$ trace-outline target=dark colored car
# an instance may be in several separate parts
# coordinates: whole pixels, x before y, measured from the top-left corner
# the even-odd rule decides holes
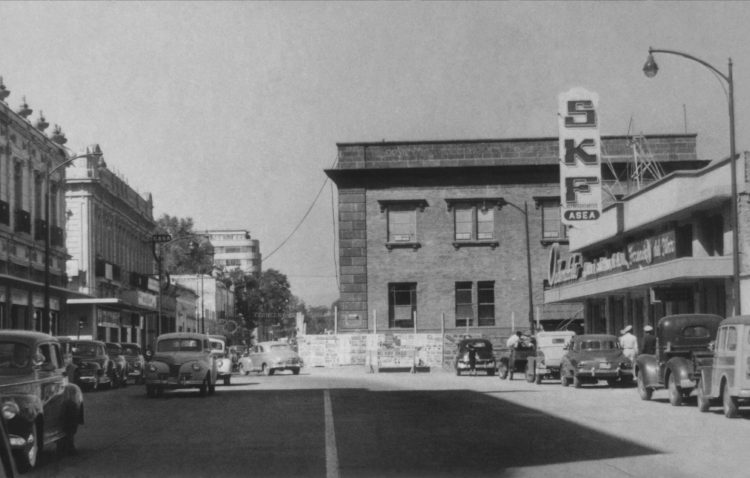
[[[144,381],[145,359],[142,353],[141,348],[138,344],[132,343],[121,343],[122,351],[127,363],[127,378],[133,378],[136,384],[142,384]]]
[[[78,386],[68,382],[63,355],[58,340],[50,335],[32,331],[6,330],[0,332],[0,402],[9,438],[9,442],[20,471],[26,471],[36,466],[40,453],[46,446],[56,443],[59,451],[68,453],[74,450],[74,438],[79,425],[83,423],[83,394]]]
[[[105,343],[97,340],[75,340],[71,342],[71,348],[73,356],[73,362],[77,367],[76,372],[77,382],[82,388],[94,391],[98,390],[100,386],[112,387],[115,374],[114,370],[115,366],[113,362],[107,353]]]
[[[475,354],[475,370],[481,371],[485,371],[487,375],[494,375],[496,367],[492,343],[486,339],[473,338],[461,340],[457,345],[457,353],[454,365],[456,375],[461,375],[462,372],[468,372],[470,369],[470,355],[472,348]]]
[[[536,339],[533,337],[525,336],[526,338],[513,347],[500,350],[498,354],[498,364],[497,369],[499,378],[512,380],[515,373],[519,373],[526,374],[528,359],[536,355]]]
[[[589,334],[572,337],[562,358],[560,366],[560,381],[563,386],[567,386],[571,383],[578,389],[585,383],[595,384],[600,380],[606,380],[609,385],[613,386],[619,381],[630,383],[633,377],[633,362],[624,355],[616,336],[604,334]]]
[[[127,386],[128,374],[128,364],[123,352],[122,346],[118,343],[110,342],[106,342],[106,348],[107,352],[114,364],[114,373],[112,379],[112,385],[114,389],[120,386],[125,387]]]
[[[689,396],[699,380],[701,367],[711,365],[713,354],[711,344],[716,338],[719,325],[723,319],[719,315],[707,314],[679,314],[662,317],[656,325],[656,354],[641,354],[636,358],[635,369],[639,394],[642,400],[650,400],[654,390],[667,388],[669,392],[669,401],[672,406],[680,406],[684,399]]]

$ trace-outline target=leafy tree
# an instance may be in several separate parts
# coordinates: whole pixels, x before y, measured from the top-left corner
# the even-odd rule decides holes
[[[287,276],[273,268],[262,272],[256,281],[245,281],[248,287],[246,291],[247,299],[247,319],[257,324],[265,330],[269,330],[274,325],[282,325],[282,321],[293,309],[294,303]]]
[[[163,270],[167,271],[171,274],[190,274],[213,273],[213,247],[208,239],[195,232],[192,218],[177,218],[164,213],[157,221],[157,234],[170,234],[173,239],[169,242],[156,245],[157,251],[161,253]]]

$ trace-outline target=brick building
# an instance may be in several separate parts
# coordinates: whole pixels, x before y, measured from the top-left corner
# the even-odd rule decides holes
[[[514,329],[529,329],[530,314],[547,329],[565,325],[566,321],[582,319],[583,303],[543,304],[544,282],[548,275],[550,251],[554,243],[566,252],[568,239],[560,222],[558,137],[522,139],[361,143],[339,143],[336,167],[325,171],[339,189],[339,253],[341,284],[337,330],[341,332],[391,331],[448,332],[504,337]],[[636,186],[629,179],[633,164],[633,137],[602,137],[602,175],[611,201]],[[679,169],[694,169],[707,163],[696,159],[696,135],[654,135],[644,137],[651,158],[666,172]],[[532,293],[530,301],[527,268],[526,222],[528,218]]]

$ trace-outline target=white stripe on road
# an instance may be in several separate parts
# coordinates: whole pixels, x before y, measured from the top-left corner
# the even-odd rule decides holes
[[[325,389],[324,392],[324,405],[325,427],[326,466],[326,478],[339,478],[339,467],[333,418],[331,402],[329,390]]]

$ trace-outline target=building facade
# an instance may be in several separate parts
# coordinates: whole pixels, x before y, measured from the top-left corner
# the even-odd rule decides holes
[[[236,316],[234,291],[219,280],[210,275],[204,274],[182,274],[180,275],[173,275],[170,279],[172,283],[193,291],[197,295],[195,316],[198,331],[212,334],[231,335],[238,331],[239,323]]]
[[[567,234],[560,221],[559,152],[558,137],[547,138],[459,141],[355,143],[338,143],[338,163],[326,173],[338,187],[340,291],[337,331],[342,332],[405,331],[463,333],[507,337],[513,329],[558,328],[583,317],[583,302],[577,301],[544,302],[544,287],[552,245],[567,251]],[[628,175],[633,163],[633,146],[631,137],[602,137],[604,158],[602,175],[612,202],[633,187]],[[653,135],[642,138],[648,143],[650,158],[667,171],[697,168],[707,163],[696,159],[695,135]]]
[[[750,247],[750,209],[747,198],[750,191],[750,161],[747,152],[736,159],[738,197],[733,198],[731,192],[731,175],[729,158],[715,162],[700,170],[675,172],[605,208],[601,217],[594,226],[570,231],[570,251],[565,254],[555,254],[551,259],[548,280],[549,287],[544,293],[546,303],[577,301],[584,302],[585,329],[590,332],[616,334],[626,325],[632,325],[639,333],[645,325],[654,325],[662,316],[678,313],[710,313],[726,316],[738,313],[734,306],[739,305],[742,313],[750,313],[750,258],[746,255]],[[740,300],[733,298],[733,264],[735,251],[739,260]],[[738,244],[733,244],[733,223],[730,204],[734,199],[738,205]]]
[[[260,275],[262,268],[262,258],[259,247],[259,240],[251,238],[249,231],[243,230],[208,230],[203,233],[207,235],[214,249],[214,264],[228,271],[239,268],[246,273],[256,275]]]
[[[65,167],[68,156],[62,145],[66,141],[58,126],[48,136],[44,133],[49,125],[41,114],[33,125],[29,118],[32,112],[24,99],[14,112],[5,101],[10,92],[0,80],[0,328],[37,330],[55,334],[66,325],[66,302],[68,297],[79,295],[66,290],[65,265],[66,255],[64,235],[66,220],[64,197]],[[49,197],[48,216],[45,200]],[[43,313],[47,307],[50,314]]]
[[[70,258],[67,263],[68,287],[90,297],[68,300],[69,311],[78,325],[63,330],[60,334],[91,337],[111,341],[150,343],[158,332],[157,324],[158,304],[158,281],[154,280],[155,264],[150,238],[155,229],[152,197],[144,198],[108,168],[103,156],[89,156],[76,159],[68,169],[65,187],[65,208],[68,217],[66,243]],[[89,152],[100,154],[101,150],[97,144],[89,148]]]

